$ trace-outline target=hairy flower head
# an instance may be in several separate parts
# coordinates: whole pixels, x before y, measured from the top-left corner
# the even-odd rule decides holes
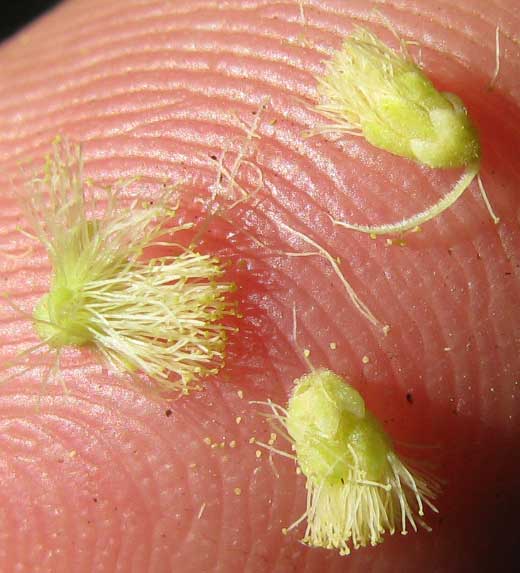
[[[327,63],[325,72],[318,80],[317,88],[320,100],[315,109],[331,121],[315,131],[322,133],[344,132],[363,137],[374,146],[399,156],[411,159],[431,168],[445,168],[466,167],[465,171],[451,190],[439,202],[422,212],[396,224],[376,225],[361,225],[339,222],[342,226],[365,232],[379,234],[401,232],[412,229],[436,216],[449,207],[459,198],[480,170],[481,150],[478,134],[461,99],[450,92],[439,92],[410,56],[403,40],[399,51],[393,50],[364,28],[356,28],[345,40],[342,46]],[[479,186],[487,207],[494,221],[499,222],[490,205],[481,186]]]
[[[107,190],[104,201],[96,200],[92,192],[86,188],[80,147],[58,140],[47,159],[43,176],[32,181],[23,207],[34,234],[46,248],[53,269],[49,293],[43,296],[34,311],[34,325],[41,339],[57,351],[66,346],[92,346],[114,367],[131,373],[138,372],[148,375],[162,389],[188,389],[190,382],[218,371],[223,365],[227,328],[221,320],[235,311],[227,296],[234,288],[233,284],[222,281],[223,269],[218,259],[164,240],[160,248],[170,254],[147,260],[145,250],[158,244],[158,238],[189,228],[191,223],[172,228],[166,225],[175,210],[167,204],[171,198],[171,191],[155,202],[134,201],[123,208],[119,194],[126,184],[120,183]]]
[[[399,53],[394,51],[365,29],[358,28],[346,38],[341,49],[335,53],[318,85],[318,91],[323,101],[316,108],[335,121],[329,130],[340,129],[362,134],[371,144],[400,156],[407,157],[433,168],[444,167],[461,167],[480,160],[480,147],[478,135],[460,98],[452,93],[440,93],[408,54],[403,42]]]
[[[303,541],[310,546],[336,549],[342,554],[349,554],[351,545],[355,548],[382,543],[384,533],[392,534],[397,530],[406,535],[409,524],[415,531],[418,524],[428,529],[422,518],[425,504],[437,512],[431,501],[439,490],[436,481],[412,469],[394,452],[392,442],[378,421],[366,407],[362,396],[338,375],[329,370],[318,369],[295,381],[295,386],[286,410],[271,403],[274,416],[283,426],[291,440],[297,463],[307,479],[307,508],[305,514],[291,528],[306,518],[307,526]]]

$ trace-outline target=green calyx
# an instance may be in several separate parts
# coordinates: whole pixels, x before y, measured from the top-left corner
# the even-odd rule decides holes
[[[345,482],[352,478],[353,469],[357,466],[366,480],[383,481],[388,465],[387,456],[391,449],[391,442],[374,416],[366,409],[364,401],[360,394],[340,377],[329,370],[320,369],[298,379],[288,406],[286,423],[289,434],[294,441],[298,462],[303,472],[308,478],[329,483]]]
[[[465,166],[480,159],[480,146],[477,132],[471,121],[461,100],[455,94],[438,92],[429,79],[414,65],[410,70],[393,77],[393,91],[372,94],[373,113],[361,121],[361,128],[366,139],[375,146],[400,156],[408,157],[432,168],[448,168]]]
[[[73,289],[66,286],[54,284],[49,293],[42,297],[35,309],[33,315],[36,330],[41,339],[47,341],[50,345],[58,348],[70,345],[80,346],[90,343],[94,337],[89,328],[90,316],[85,307],[85,300],[79,289]]]

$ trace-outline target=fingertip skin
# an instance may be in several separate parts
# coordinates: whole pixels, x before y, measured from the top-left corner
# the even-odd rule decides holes
[[[25,315],[0,300],[0,358],[5,364],[38,340],[28,316],[49,286],[50,266],[45,252],[18,230],[27,228],[17,200],[59,132],[84,145],[85,176],[99,186],[140,177],[125,190],[125,197],[159,198],[165,183],[184,181],[179,222],[203,220],[217,176],[216,163],[222,155],[229,171],[262,102],[267,102],[236,179],[243,189],[256,188],[260,169],[263,185],[251,200],[212,220],[200,249],[226,262],[226,279],[237,284],[240,334],[229,336],[226,366],[200,393],[167,403],[134,389],[85,349],[63,352],[58,380],[44,384],[49,355],[35,356],[36,371],[22,372],[0,386],[0,492],[0,572],[58,573],[117,572],[306,573],[440,571],[454,573],[496,569],[515,548],[518,463],[515,458],[520,412],[517,332],[520,321],[520,247],[517,155],[520,119],[518,21],[515,2],[387,2],[378,6],[401,36],[421,43],[422,65],[440,92],[456,93],[461,98],[479,133],[482,153],[481,176],[502,223],[493,226],[474,184],[453,206],[421,231],[391,243],[332,225],[330,218],[364,223],[404,218],[434,203],[457,178],[449,171],[425,169],[356,138],[303,137],[323,120],[309,109],[317,100],[316,76],[357,23],[391,44],[394,38],[364,1],[327,0],[301,3],[265,0],[191,1],[73,0],[61,5],[0,47],[0,253],[1,289]],[[361,549],[347,557],[301,546],[302,530],[281,534],[305,510],[305,482],[289,460],[257,456],[252,438],[268,443],[271,431],[248,401],[271,399],[285,405],[293,381],[306,372],[299,348],[308,349],[313,366],[331,369],[361,388],[366,404],[395,442],[418,444],[446,484],[432,532],[390,537],[378,546]],[[282,225],[299,230],[326,248],[368,308],[392,330],[385,336],[356,310],[328,262]],[[501,68],[492,90],[487,89],[495,67],[495,25],[500,24]],[[293,337],[293,304],[297,313],[297,343]]]

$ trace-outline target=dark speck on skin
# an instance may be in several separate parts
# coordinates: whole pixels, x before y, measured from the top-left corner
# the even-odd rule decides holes
[[[166,417],[170,417],[172,415],[172,411],[171,409],[167,409],[165,412]]]
[[[413,404],[413,394],[411,392],[407,392],[406,397],[407,402],[411,404]]]

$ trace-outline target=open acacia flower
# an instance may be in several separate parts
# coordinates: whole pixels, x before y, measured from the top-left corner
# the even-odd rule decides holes
[[[303,542],[311,546],[335,549],[342,554],[349,554],[351,546],[355,548],[381,543],[385,533],[393,534],[396,530],[406,535],[409,527],[416,531],[418,524],[429,530],[423,519],[425,505],[437,512],[432,502],[439,490],[437,480],[413,469],[395,453],[391,440],[375,417],[367,408],[359,392],[330,370],[318,369],[295,381],[295,387],[286,409],[269,402],[275,421],[280,424],[292,443],[296,462],[307,479],[307,510],[289,529],[293,528],[305,520],[307,524]]]
[[[93,346],[111,365],[120,370],[148,375],[161,389],[187,391],[191,382],[218,371],[223,364],[227,332],[231,328],[222,323],[223,318],[234,313],[234,307],[227,297],[235,285],[222,280],[223,268],[218,258],[181,247],[166,239],[157,240],[191,227],[190,223],[171,228],[166,224],[176,210],[169,205],[171,190],[157,201],[144,203],[136,200],[123,207],[118,193],[126,186],[123,182],[106,190],[106,199],[100,202],[86,186],[80,147],[56,138],[52,154],[47,157],[43,176],[31,181],[22,206],[34,235],[45,247],[53,268],[49,292],[42,297],[33,314],[35,328],[42,341],[58,353],[65,346]],[[160,245],[169,254],[149,259],[142,255],[147,248]]]
[[[321,101],[314,108],[331,121],[315,131],[321,133],[347,133],[364,137],[371,144],[396,155],[410,159],[430,168],[450,168],[465,167],[464,171],[451,190],[436,203],[423,211],[395,223],[376,225],[359,225],[344,221],[333,221],[338,225],[364,232],[375,234],[404,232],[415,228],[440,214],[458,199],[479,173],[481,160],[481,148],[478,134],[461,99],[450,92],[439,92],[408,53],[406,43],[401,41],[399,52],[393,50],[368,31],[358,27],[346,38],[342,46],[327,63],[324,75],[318,78],[317,90]],[[495,224],[499,221],[489,202],[482,183],[478,177],[479,188],[486,206]]]

